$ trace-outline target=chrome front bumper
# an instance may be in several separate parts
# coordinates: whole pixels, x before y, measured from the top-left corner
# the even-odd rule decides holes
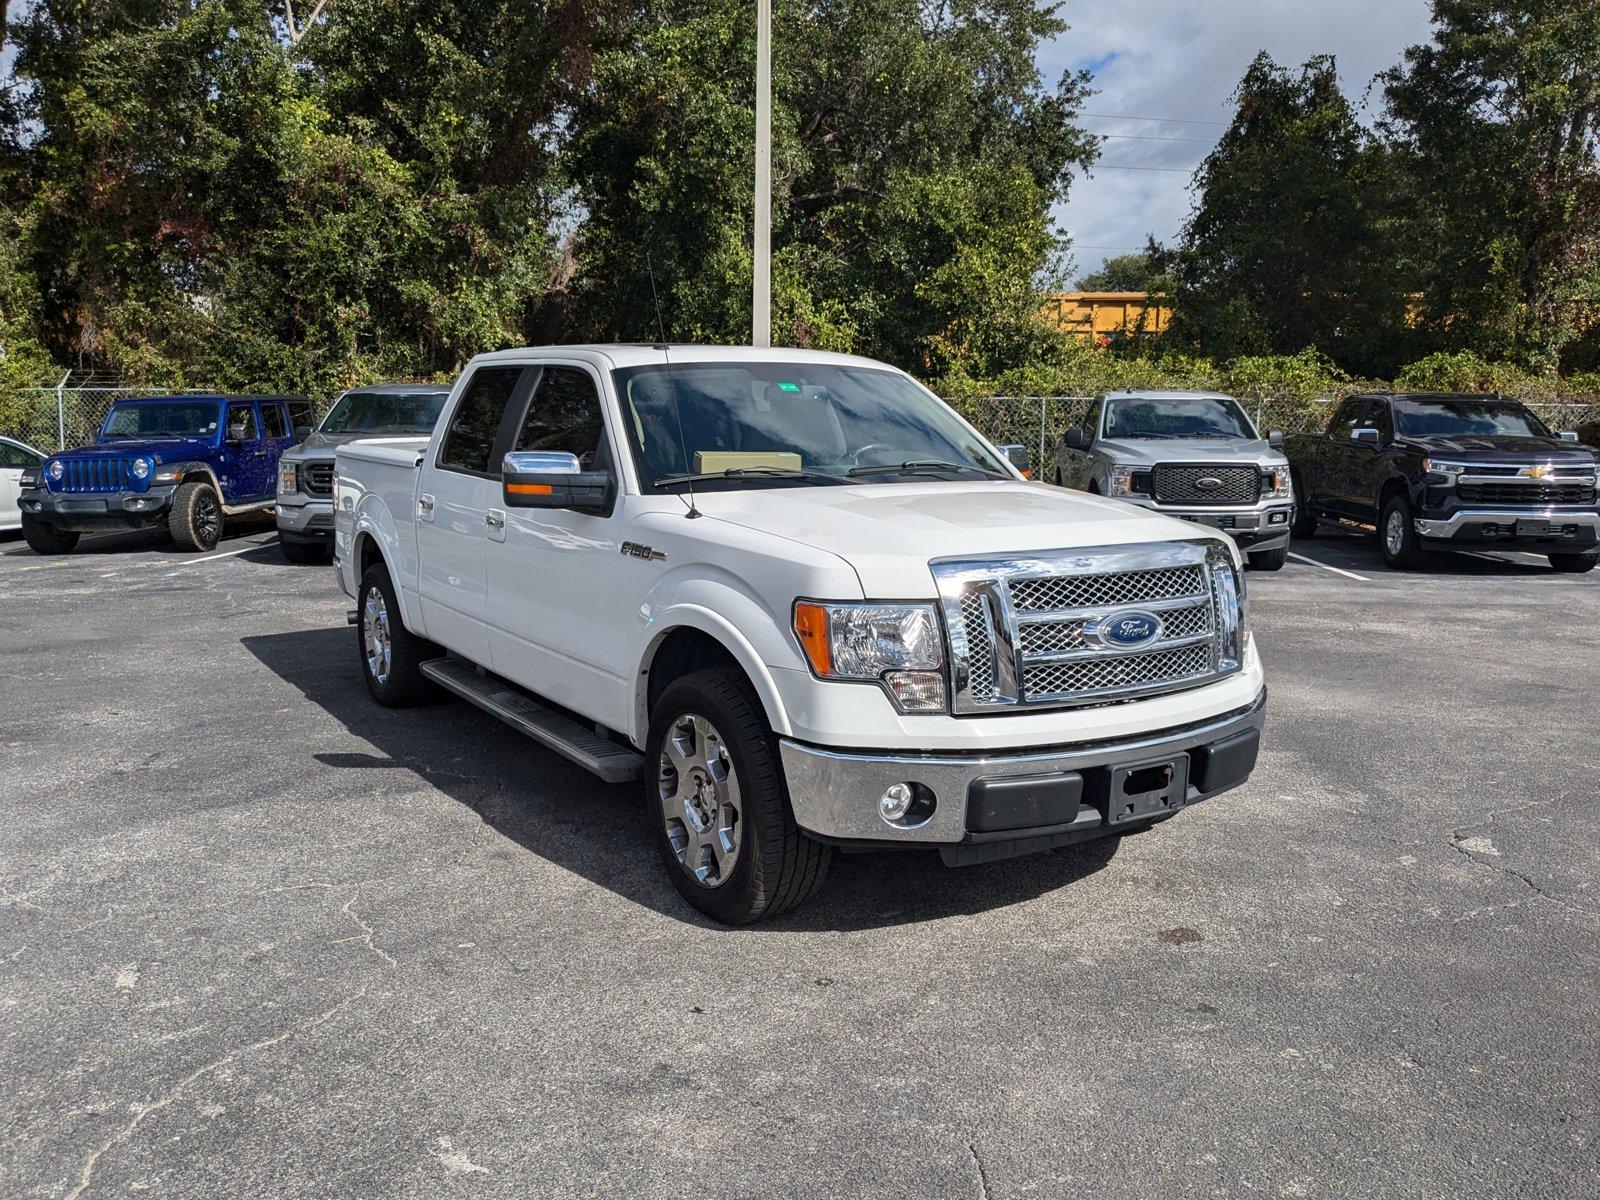
[[[1251,506],[1208,507],[1203,505],[1159,503],[1148,497],[1119,497],[1153,512],[1198,524],[1230,534],[1238,541],[1256,550],[1269,549],[1288,544],[1290,524],[1292,520],[1292,500],[1285,498],[1262,500]]]
[[[1514,525],[1519,520],[1535,520],[1563,526],[1577,526],[1600,537],[1600,511],[1575,511],[1556,508],[1476,509],[1460,510],[1446,519],[1415,519],[1414,524],[1418,536],[1430,538],[1450,538],[1463,528],[1480,525]]]
[[[796,822],[803,830],[826,839],[948,846],[968,839],[968,796],[974,783],[1018,776],[1049,777],[1176,757],[1251,731],[1259,733],[1265,720],[1265,689],[1248,708],[1179,729],[1166,730],[1149,737],[990,755],[937,755],[875,754],[835,751],[781,738],[780,753]],[[902,782],[920,784],[934,795],[933,813],[915,827],[892,824],[878,814],[879,799],[890,785]],[[1085,801],[1069,831],[1089,834],[1106,823],[1106,815]],[[1206,787],[1202,771],[1192,771],[1186,804],[1227,789]],[[1063,830],[1010,830],[1011,840]],[[972,720],[974,737],[982,737],[982,717]]]
[[[276,502],[276,524],[278,529],[293,534],[313,535],[332,538],[333,530],[333,507],[331,498],[307,497],[302,494],[278,496]]]

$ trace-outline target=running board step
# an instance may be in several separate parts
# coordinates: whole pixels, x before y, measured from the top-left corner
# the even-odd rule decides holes
[[[588,770],[606,782],[619,783],[643,778],[643,755],[542,704],[495,676],[480,674],[474,666],[457,658],[443,658],[422,662],[420,671],[434,682],[494,716],[543,745]]]

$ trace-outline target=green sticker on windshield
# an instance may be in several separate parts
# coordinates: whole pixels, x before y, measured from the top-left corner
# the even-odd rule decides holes
[[[792,382],[779,382],[777,385],[780,391],[793,393],[801,390],[799,384]]]

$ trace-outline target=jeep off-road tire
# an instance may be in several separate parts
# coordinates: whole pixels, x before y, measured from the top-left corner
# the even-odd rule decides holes
[[[21,518],[22,533],[28,546],[41,555],[65,554],[72,551],[78,543],[80,536],[79,532],[62,530],[50,523],[25,512]]]
[[[209,551],[215,548],[221,535],[223,520],[222,504],[216,492],[209,482],[191,481],[180,485],[173,495],[168,518],[168,527],[174,541],[178,546],[195,551]]]
[[[1552,567],[1555,571],[1563,573],[1585,573],[1594,569],[1600,554],[1595,552],[1572,553],[1552,553],[1547,556]]]
[[[1422,558],[1422,552],[1414,524],[1411,504],[1406,496],[1396,493],[1383,505],[1378,526],[1379,547],[1385,562],[1391,569],[1404,570],[1416,567]]]
[[[1287,547],[1281,547],[1274,549],[1248,552],[1246,556],[1247,566],[1252,570],[1273,572],[1280,570],[1285,565],[1289,552]]]
[[[831,861],[831,848],[809,838],[795,823],[774,739],[758,701],[742,674],[732,667],[699,671],[670,683],[653,708],[646,748],[646,815],[664,866],[676,889],[690,905],[717,921],[737,925],[771,917],[800,905],[821,887]]]
[[[421,672],[421,663],[440,654],[438,646],[407,631],[401,619],[399,605],[387,568],[375,563],[365,573],[358,588],[356,634],[358,656],[364,680],[373,699],[385,707],[402,708],[429,702],[439,697],[439,688]]]
[[[298,565],[314,565],[328,563],[331,558],[331,546],[321,541],[306,542],[288,539],[280,533],[279,538],[280,550],[288,563]]]

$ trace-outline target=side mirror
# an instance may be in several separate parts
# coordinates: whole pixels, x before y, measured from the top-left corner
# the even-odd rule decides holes
[[[1561,431],[1558,435],[1561,441],[1576,442],[1580,440],[1577,431]]]
[[[1283,447],[1285,439],[1284,433],[1280,430],[1269,430],[1267,434],[1267,442],[1270,447],[1275,449]]]
[[[582,471],[577,456],[567,452],[520,451],[508,453],[502,463],[502,486],[504,503],[509,507],[555,509],[567,509],[609,515],[614,503],[614,480],[609,472]]]
[[[1351,441],[1375,445],[1380,444],[1380,431],[1370,427],[1362,427],[1351,430]]]
[[[308,425],[294,426],[293,434],[298,441],[303,442],[310,436],[313,431],[312,427]]]
[[[1031,461],[1027,446],[1020,444],[1004,444],[996,447],[1014,467],[1026,477],[1031,477]]]
[[[1066,449],[1076,451],[1087,451],[1091,443],[1081,428],[1071,428],[1066,433],[1064,439],[1064,445]]]

